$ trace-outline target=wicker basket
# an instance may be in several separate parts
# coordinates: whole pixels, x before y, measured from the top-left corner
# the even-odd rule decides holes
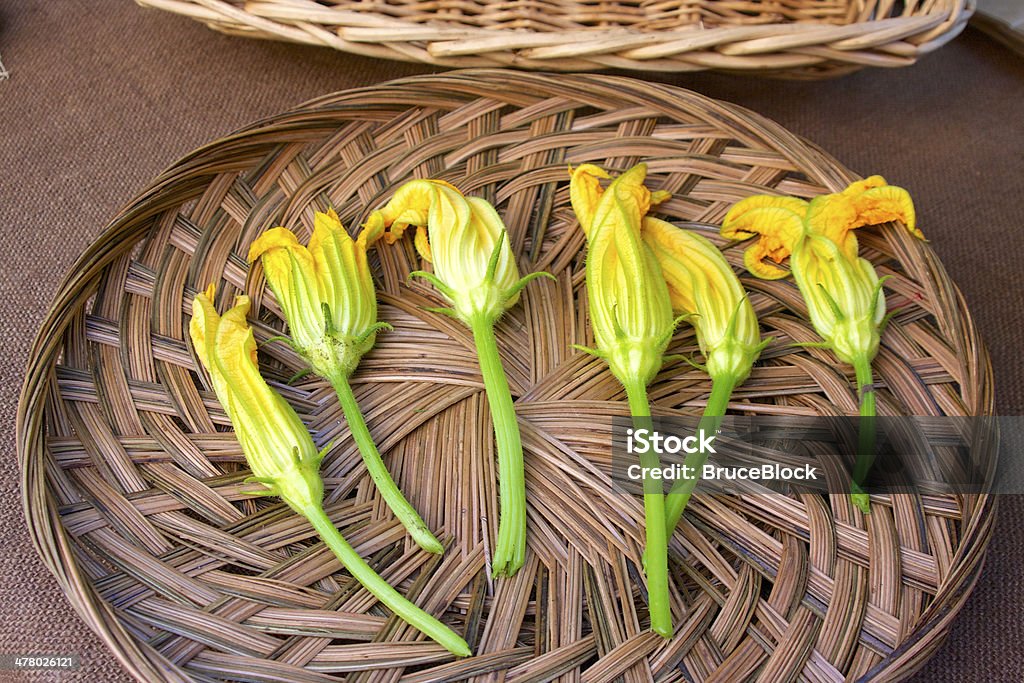
[[[440,0],[433,2],[406,0],[136,0],[141,4],[189,16],[227,33],[327,46],[361,55],[455,67],[513,66],[518,68],[569,71],[616,69],[677,72],[709,69],[807,77],[833,76],[870,66],[905,66],[960,34],[975,8],[976,0],[738,0],[730,3],[719,0],[612,0],[608,1],[522,0]]]
[[[647,612],[638,564],[643,536],[641,502],[608,490],[610,416],[625,413],[622,391],[600,362],[568,346],[587,342],[580,233],[568,204],[566,164],[592,161],[617,169],[647,159],[653,185],[675,192],[662,211],[673,220],[716,223],[734,200],[770,189],[803,196],[839,189],[854,177],[835,160],[759,115],[676,88],[614,77],[532,75],[498,70],[412,78],[322,98],[198,150],[168,170],[122,212],[64,282],[32,351],[19,413],[18,439],[28,519],[35,544],[77,610],[139,681],[415,681],[486,680],[677,681],[900,680],[936,649],[978,576],[994,515],[989,496],[878,496],[866,518],[843,496],[695,496],[672,542],[673,606],[678,633],[667,641],[646,630]],[[530,535],[526,566],[513,578],[491,583],[485,570],[495,532],[495,475],[489,418],[469,334],[460,324],[422,309],[435,301],[430,289],[405,280],[416,259],[409,244],[375,251],[383,320],[393,323],[353,377],[370,427],[402,489],[449,546],[442,559],[417,550],[378,498],[345,428],[329,386],[309,377],[288,385],[300,362],[284,344],[264,344],[261,363],[322,443],[336,442],[324,461],[328,513],[367,560],[402,591],[465,635],[478,655],[458,662],[387,613],[343,571],[306,523],[278,501],[243,495],[244,460],[187,341],[188,306],[196,290],[216,281],[222,306],[237,291],[253,296],[252,321],[261,342],[283,329],[276,303],[242,257],[261,230],[280,223],[308,233],[314,210],[337,206],[346,224],[355,225],[409,177],[437,176],[497,203],[525,271],[546,268],[558,277],[530,287],[497,330],[526,446]],[[892,226],[863,234],[861,248],[886,275],[894,317],[875,365],[882,414],[990,414],[991,368],[958,292],[928,246]],[[793,282],[744,279],[767,333],[778,338],[729,407],[750,414],[856,413],[852,376],[824,350],[792,348],[785,341],[814,339]],[[707,378],[678,361],[667,367],[650,389],[657,414],[697,414],[707,397]],[[680,331],[672,352],[693,353],[693,332]],[[743,249],[729,246],[724,253],[737,265]]]

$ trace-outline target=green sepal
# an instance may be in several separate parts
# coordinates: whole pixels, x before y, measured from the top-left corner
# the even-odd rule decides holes
[[[885,281],[893,277],[892,275],[887,275],[878,279],[873,290],[872,297],[872,305],[870,319],[873,320],[878,306],[879,296]],[[881,330],[881,322],[879,328]],[[885,322],[883,318],[883,323]]]
[[[826,287],[821,283],[817,283],[822,292],[837,321],[841,321],[845,319],[845,316],[836,301],[828,291]]]
[[[254,491],[244,491],[244,495],[256,496],[260,497],[265,496],[278,496],[279,492],[276,480],[268,477],[262,477],[250,476],[243,480],[243,483],[248,484],[258,483],[264,485],[267,489]]]
[[[495,275],[501,252],[501,247],[506,236],[507,230],[502,229],[496,242],[495,246],[489,259],[484,281],[488,283],[492,283]]]
[[[434,274],[426,271],[419,270],[413,271],[409,274],[409,281],[417,277],[426,280],[432,284],[449,300],[454,300],[455,296],[454,291]]]
[[[829,342],[821,342],[792,342],[784,346],[787,348],[806,348],[831,349],[833,345]]]
[[[540,271],[531,273],[521,278],[505,293],[505,301],[507,301],[515,296],[530,282],[540,277],[546,277],[557,282],[557,278],[552,274],[545,271]]]
[[[281,341],[287,344],[291,348],[297,352],[296,346],[289,336],[281,334],[283,335],[276,335],[269,338],[257,345],[261,347],[273,343]]]
[[[384,330],[393,332],[394,328],[390,323],[384,322],[377,322],[359,337],[355,341],[356,345],[359,345],[366,341],[370,336]]]
[[[571,344],[570,348],[577,350],[600,359],[604,359],[607,358],[607,354],[595,348],[591,348],[583,345],[575,344]]]
[[[447,316],[461,321],[461,319],[457,312],[453,308],[447,307],[422,307],[422,310],[433,313]]]
[[[294,382],[314,372],[312,368],[306,368],[299,371],[290,377],[286,382],[286,384],[290,385]]]

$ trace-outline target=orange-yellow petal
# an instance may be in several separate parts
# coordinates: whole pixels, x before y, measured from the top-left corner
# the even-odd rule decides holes
[[[604,192],[600,184],[600,179],[607,179],[611,176],[603,169],[593,164],[583,164],[575,168],[569,167],[570,179],[570,202],[585,235],[589,238],[597,209]]]
[[[282,248],[299,247],[301,246],[297,238],[293,232],[283,227],[276,227],[268,230],[258,237],[251,245],[248,253],[247,260],[249,263],[253,263],[264,254],[269,251],[276,248]]]
[[[866,178],[854,182],[847,186],[840,194],[851,196],[856,196],[870,189],[887,186],[887,181],[880,175],[873,175]]]
[[[786,196],[758,195],[743,199],[735,204],[725,216],[721,231],[722,236],[728,239],[746,239],[762,232],[757,228],[765,226],[759,221],[776,214],[756,214],[752,217],[747,215],[765,209],[778,209],[787,210],[795,214],[802,219],[806,213],[808,203],[802,199]]]
[[[911,197],[905,189],[894,186],[885,186],[871,189],[853,198],[852,203],[854,204],[860,225],[874,225],[897,220],[902,222],[914,236],[924,240],[923,234],[916,226],[916,212]]]

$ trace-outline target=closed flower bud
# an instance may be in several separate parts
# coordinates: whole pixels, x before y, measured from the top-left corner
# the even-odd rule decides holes
[[[643,239],[655,255],[667,284],[674,313],[690,315],[689,320],[695,329],[700,349],[706,360],[707,371],[713,379],[726,378],[735,386],[744,381],[765,344],[761,339],[756,314],[737,277],[718,249],[701,235],[648,216],[643,222]]]
[[[279,227],[267,231],[252,244],[248,257],[249,262],[261,259],[267,281],[282,309],[290,330],[293,345],[319,375],[329,378],[351,374],[362,355],[372,348],[378,329],[375,291],[367,259],[367,247],[380,235],[364,230],[355,241],[343,227],[334,210],[324,213],[316,212],[314,231],[307,248],[302,246],[292,231]]]
[[[258,370],[255,338],[245,319],[250,306],[248,297],[238,296],[234,306],[220,317],[212,304],[213,285],[194,299],[190,333],[196,353],[209,374],[218,399],[226,411],[255,480],[264,484],[270,493],[277,494],[301,515],[312,506],[320,506],[324,488],[318,472],[321,457],[300,418],[286,401],[266,384]]]
[[[651,250],[641,238],[641,223],[651,204],[651,193],[645,186],[646,166],[641,163],[619,176],[602,192],[595,180],[608,175],[596,166],[584,165],[572,171],[571,192],[573,207],[588,238],[586,278],[591,320],[598,353],[607,360],[614,375],[624,384],[640,383],[643,387],[652,380],[663,363],[663,357],[674,328],[671,298],[659,264]]]
[[[810,319],[814,328],[841,361],[852,364],[863,358],[872,359],[877,353],[880,336],[880,326],[885,316],[886,304],[880,281],[871,264],[863,258],[846,256],[837,244],[820,234],[808,233],[796,245],[790,260],[791,269],[795,280],[807,305]]]

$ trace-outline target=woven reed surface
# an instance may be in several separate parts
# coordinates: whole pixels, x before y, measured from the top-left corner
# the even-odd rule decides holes
[[[32,352],[18,431],[31,533],[74,605],[139,680],[492,680],[678,681],[901,679],[936,649],[977,576],[994,515],[989,497],[881,497],[865,519],[844,496],[696,497],[672,542],[676,636],[668,642],[648,632],[638,570],[643,516],[641,503],[610,491],[607,478],[610,415],[625,414],[622,392],[599,362],[568,347],[588,340],[580,233],[568,206],[566,164],[589,161],[620,169],[647,159],[654,185],[676,193],[661,209],[671,220],[715,223],[734,200],[769,189],[804,196],[842,188],[853,176],[834,160],[761,116],[675,88],[618,78],[478,71],[419,77],[330,96],[200,149],[162,175],[118,216],[65,282]],[[309,526],[278,502],[243,495],[244,461],[213,394],[204,386],[186,336],[192,294],[213,280],[221,297],[250,293],[257,338],[265,341],[283,328],[274,299],[242,260],[248,245],[263,229],[280,224],[308,233],[313,211],[332,205],[353,226],[408,178],[430,175],[492,200],[507,222],[523,270],[548,269],[559,279],[532,285],[498,326],[501,351],[519,413],[526,454],[530,534],[527,564],[514,578],[492,583],[485,569],[496,523],[493,453],[487,409],[468,331],[420,307],[436,303],[431,291],[404,281],[416,261],[409,245],[377,252],[382,318],[395,326],[364,359],[355,378],[357,395],[396,480],[450,549],[439,559],[414,549],[371,488],[328,386],[310,378],[286,386],[300,362],[283,344],[263,346],[261,363],[322,443],[338,440],[324,461],[328,514],[356,547],[392,584],[466,635],[478,656],[457,662],[383,611],[340,567]],[[876,363],[881,414],[966,414],[991,413],[990,367],[961,299],[928,246],[890,225],[862,236],[863,250],[885,275],[893,318]],[[785,348],[786,341],[814,339],[794,284],[744,279],[767,334],[778,337],[730,407],[751,414],[846,414],[857,410],[850,377],[825,351]],[[696,414],[707,396],[707,378],[679,363],[667,366],[650,390],[657,414]],[[676,353],[695,351],[693,334],[683,329],[672,345]],[[728,247],[726,257],[738,267],[741,249]]]
[[[434,0],[383,0],[375,3],[362,0],[136,0],[140,4],[188,16],[226,33],[312,44],[368,56],[458,67],[512,66],[523,69],[591,71],[609,68],[674,72],[712,69],[817,78],[837,75],[868,66],[905,67],[959,34],[975,9],[976,0],[714,0]]]

